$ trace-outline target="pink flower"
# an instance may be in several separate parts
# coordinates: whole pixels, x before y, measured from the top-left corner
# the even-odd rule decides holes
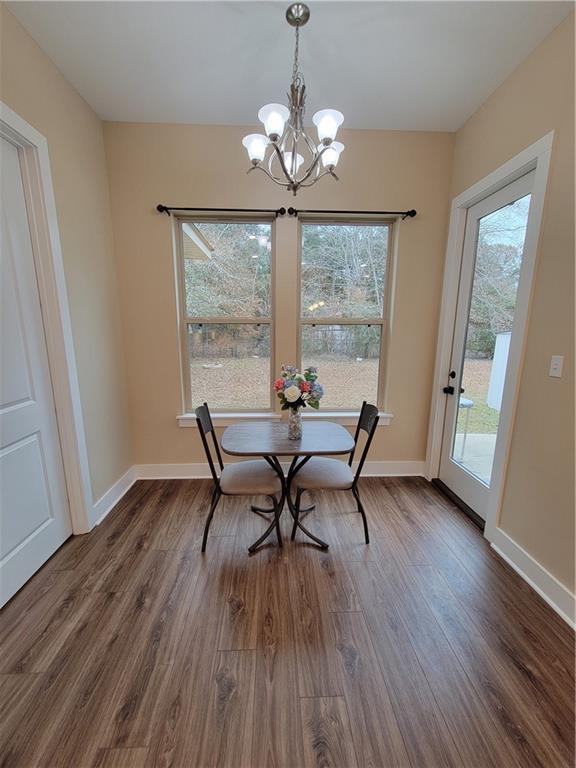
[[[310,392],[311,388],[311,386],[309,382],[305,381],[301,381],[299,384],[300,391],[304,393],[306,393]]]
[[[283,378],[279,378],[275,380],[274,385],[274,389],[277,393],[278,392],[282,390],[284,386],[284,380]]]

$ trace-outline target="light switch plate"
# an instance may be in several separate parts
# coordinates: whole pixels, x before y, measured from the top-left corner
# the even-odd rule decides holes
[[[561,378],[562,374],[563,363],[564,357],[561,355],[552,355],[551,360],[549,372],[549,376],[552,377]]]

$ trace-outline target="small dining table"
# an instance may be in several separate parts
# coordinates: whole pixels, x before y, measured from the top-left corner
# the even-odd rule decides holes
[[[323,549],[328,549],[328,544],[309,531],[301,522],[296,513],[291,494],[292,483],[299,470],[314,456],[324,456],[347,455],[353,451],[355,443],[349,432],[342,426],[336,423],[327,421],[310,422],[303,420],[302,429],[302,437],[298,440],[289,439],[286,422],[249,422],[232,425],[226,428],[221,438],[221,448],[226,454],[242,457],[263,457],[277,474],[281,482],[281,498],[275,515],[270,525],[262,535],[250,548],[251,553],[268,538],[275,528],[286,502],[294,522],[301,531]],[[281,457],[293,457],[286,475],[280,462]],[[265,509],[253,506],[253,511],[266,514],[274,513],[274,509]],[[301,510],[307,512],[313,509],[313,505]]]

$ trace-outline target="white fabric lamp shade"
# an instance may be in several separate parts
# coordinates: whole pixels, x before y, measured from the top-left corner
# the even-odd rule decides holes
[[[326,149],[323,145],[319,145],[318,151],[324,150],[322,154],[322,163],[325,168],[334,168],[338,163],[341,152],[344,150],[345,146],[339,142],[332,142]]]
[[[313,122],[317,129],[319,141],[325,145],[329,144],[335,139],[339,126],[343,123],[344,117],[342,113],[336,110],[330,109],[327,109],[316,112],[313,116]]]
[[[290,115],[288,108],[281,104],[272,103],[261,108],[258,114],[259,120],[263,123],[267,136],[276,141],[282,134],[284,130],[284,126]]]
[[[244,137],[242,141],[243,146],[245,147],[248,153],[250,160],[254,165],[264,160],[267,146],[269,143],[268,137],[261,134],[251,134]]]

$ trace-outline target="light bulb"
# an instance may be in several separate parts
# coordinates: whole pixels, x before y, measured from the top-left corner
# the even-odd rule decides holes
[[[257,165],[264,159],[267,145],[270,143],[266,136],[259,134],[251,134],[244,137],[242,141],[243,146],[246,148],[250,159],[253,165]]]
[[[333,142],[326,147],[322,145],[318,145],[318,151],[324,150],[322,153],[322,162],[324,167],[331,169],[335,167],[338,163],[339,157],[341,153],[345,148],[343,144],[339,142]]]
[[[272,103],[262,107],[258,113],[258,118],[264,125],[267,136],[275,143],[283,133],[285,124],[288,119],[290,114],[288,109],[284,105]]]
[[[344,117],[342,113],[336,110],[330,109],[327,109],[316,112],[313,116],[313,122],[317,129],[319,141],[325,145],[329,145],[335,139],[339,126],[343,123]]]

